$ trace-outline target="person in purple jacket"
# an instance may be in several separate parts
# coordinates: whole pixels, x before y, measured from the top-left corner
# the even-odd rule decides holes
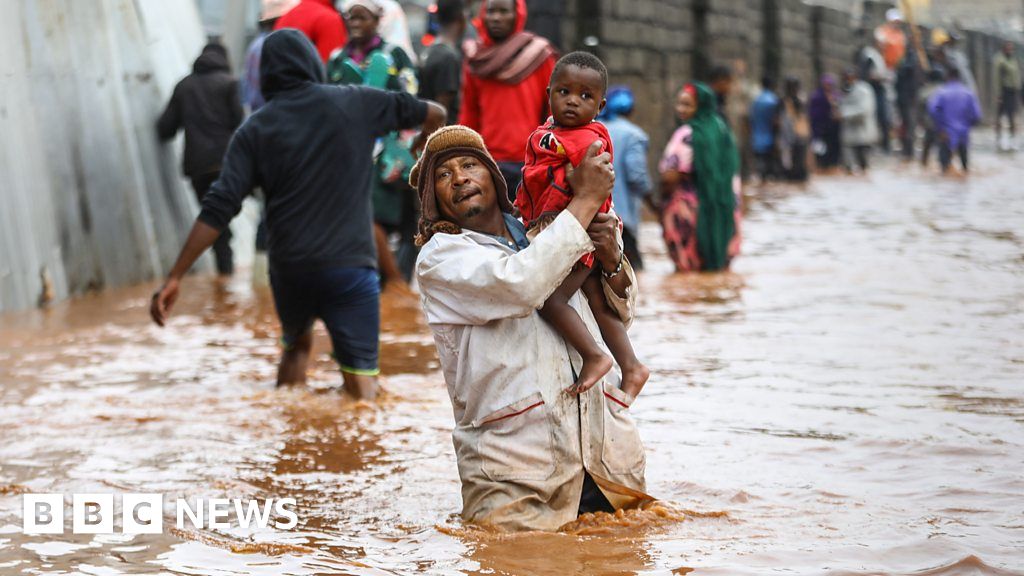
[[[948,70],[946,84],[934,94],[928,103],[928,111],[934,122],[940,141],[940,160],[943,173],[949,172],[954,150],[959,155],[964,172],[968,172],[968,157],[969,135],[971,127],[979,122],[981,118],[980,104],[976,95],[962,82],[959,70],[955,67]]]

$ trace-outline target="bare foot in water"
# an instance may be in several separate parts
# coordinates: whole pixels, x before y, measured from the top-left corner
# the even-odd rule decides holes
[[[622,380],[621,389],[635,399],[639,395],[650,376],[650,371],[646,366],[641,363],[637,362],[633,367],[622,367]]]
[[[568,389],[569,394],[580,394],[588,390],[610,371],[613,365],[611,357],[602,352],[598,352],[591,356],[583,357],[581,372],[575,384]]]

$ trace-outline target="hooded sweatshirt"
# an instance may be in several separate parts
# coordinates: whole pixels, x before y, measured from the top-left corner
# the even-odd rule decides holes
[[[531,134],[549,115],[546,91],[555,62],[553,55],[518,84],[507,84],[495,79],[483,78],[473,74],[467,61],[463,68],[463,92],[459,123],[475,130],[481,134],[489,150],[497,161],[523,163],[526,153],[527,143]],[[480,16],[473,22],[478,30],[482,46],[488,47],[496,44],[489,35],[484,24],[487,2],[481,4]],[[513,35],[523,33],[526,24],[527,12],[525,0],[516,0],[516,21]]]
[[[371,226],[372,211],[370,197],[373,166],[372,151],[376,138],[394,130],[414,128],[425,120],[427,105],[408,94],[357,86],[325,85],[324,68],[313,45],[299,31],[287,29],[271,33],[265,41],[260,65],[261,87],[267,104],[249,117],[232,138],[221,174],[203,201],[199,220],[223,230],[240,210],[244,197],[257,185],[266,193],[268,248],[271,270],[280,273],[337,267],[376,267],[376,253]]]
[[[179,129],[185,128],[185,146],[183,158],[183,171],[189,178],[218,171],[232,134],[241,122],[243,114],[236,80],[231,76],[225,48],[218,44],[207,44],[193,65],[193,72],[176,85],[170,101],[158,121],[157,128],[160,139],[165,140],[173,138]]]

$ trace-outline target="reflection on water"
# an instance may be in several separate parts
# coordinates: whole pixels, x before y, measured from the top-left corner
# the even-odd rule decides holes
[[[650,570],[655,566],[641,539],[626,536],[617,538],[589,538],[564,534],[528,534],[518,538],[493,539],[470,548],[468,558],[479,563],[479,568],[468,573],[481,575],[488,574],[513,575],[540,574],[570,574],[607,576],[630,574]]]
[[[1024,405],[1020,389],[1024,367],[1024,198],[1018,193],[1023,167],[980,154],[977,173],[969,180],[941,180],[895,164],[864,178],[821,178],[805,189],[778,187],[759,191],[748,200],[744,253],[730,274],[673,275],[653,224],[641,233],[650,268],[642,275],[642,304],[631,337],[654,375],[633,409],[648,451],[648,489],[664,501],[623,515],[588,515],[554,533],[499,534],[458,521],[461,500],[450,435],[451,413],[430,337],[415,300],[384,299],[382,350],[385,393],[379,405],[349,402],[333,390],[341,382],[322,332],[318,332],[309,388],[273,389],[278,335],[270,294],[239,279],[190,278],[168,330],[150,326],[145,311],[151,286],[95,294],[43,311],[3,316],[0,342],[0,573],[176,574],[765,574],[1024,574]],[[172,530],[146,536],[27,536],[20,534],[20,493],[159,492],[165,495],[165,520],[174,524],[174,498],[297,498],[300,523],[295,529]]]

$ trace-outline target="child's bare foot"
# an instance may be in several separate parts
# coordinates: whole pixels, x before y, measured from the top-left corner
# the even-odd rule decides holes
[[[638,396],[650,376],[650,371],[646,366],[641,363],[637,362],[634,366],[622,368],[622,380],[621,389],[634,398]]]
[[[580,374],[575,384],[567,390],[571,394],[580,394],[588,390],[610,371],[613,365],[612,358],[606,354],[598,352],[590,356],[584,356]]]

